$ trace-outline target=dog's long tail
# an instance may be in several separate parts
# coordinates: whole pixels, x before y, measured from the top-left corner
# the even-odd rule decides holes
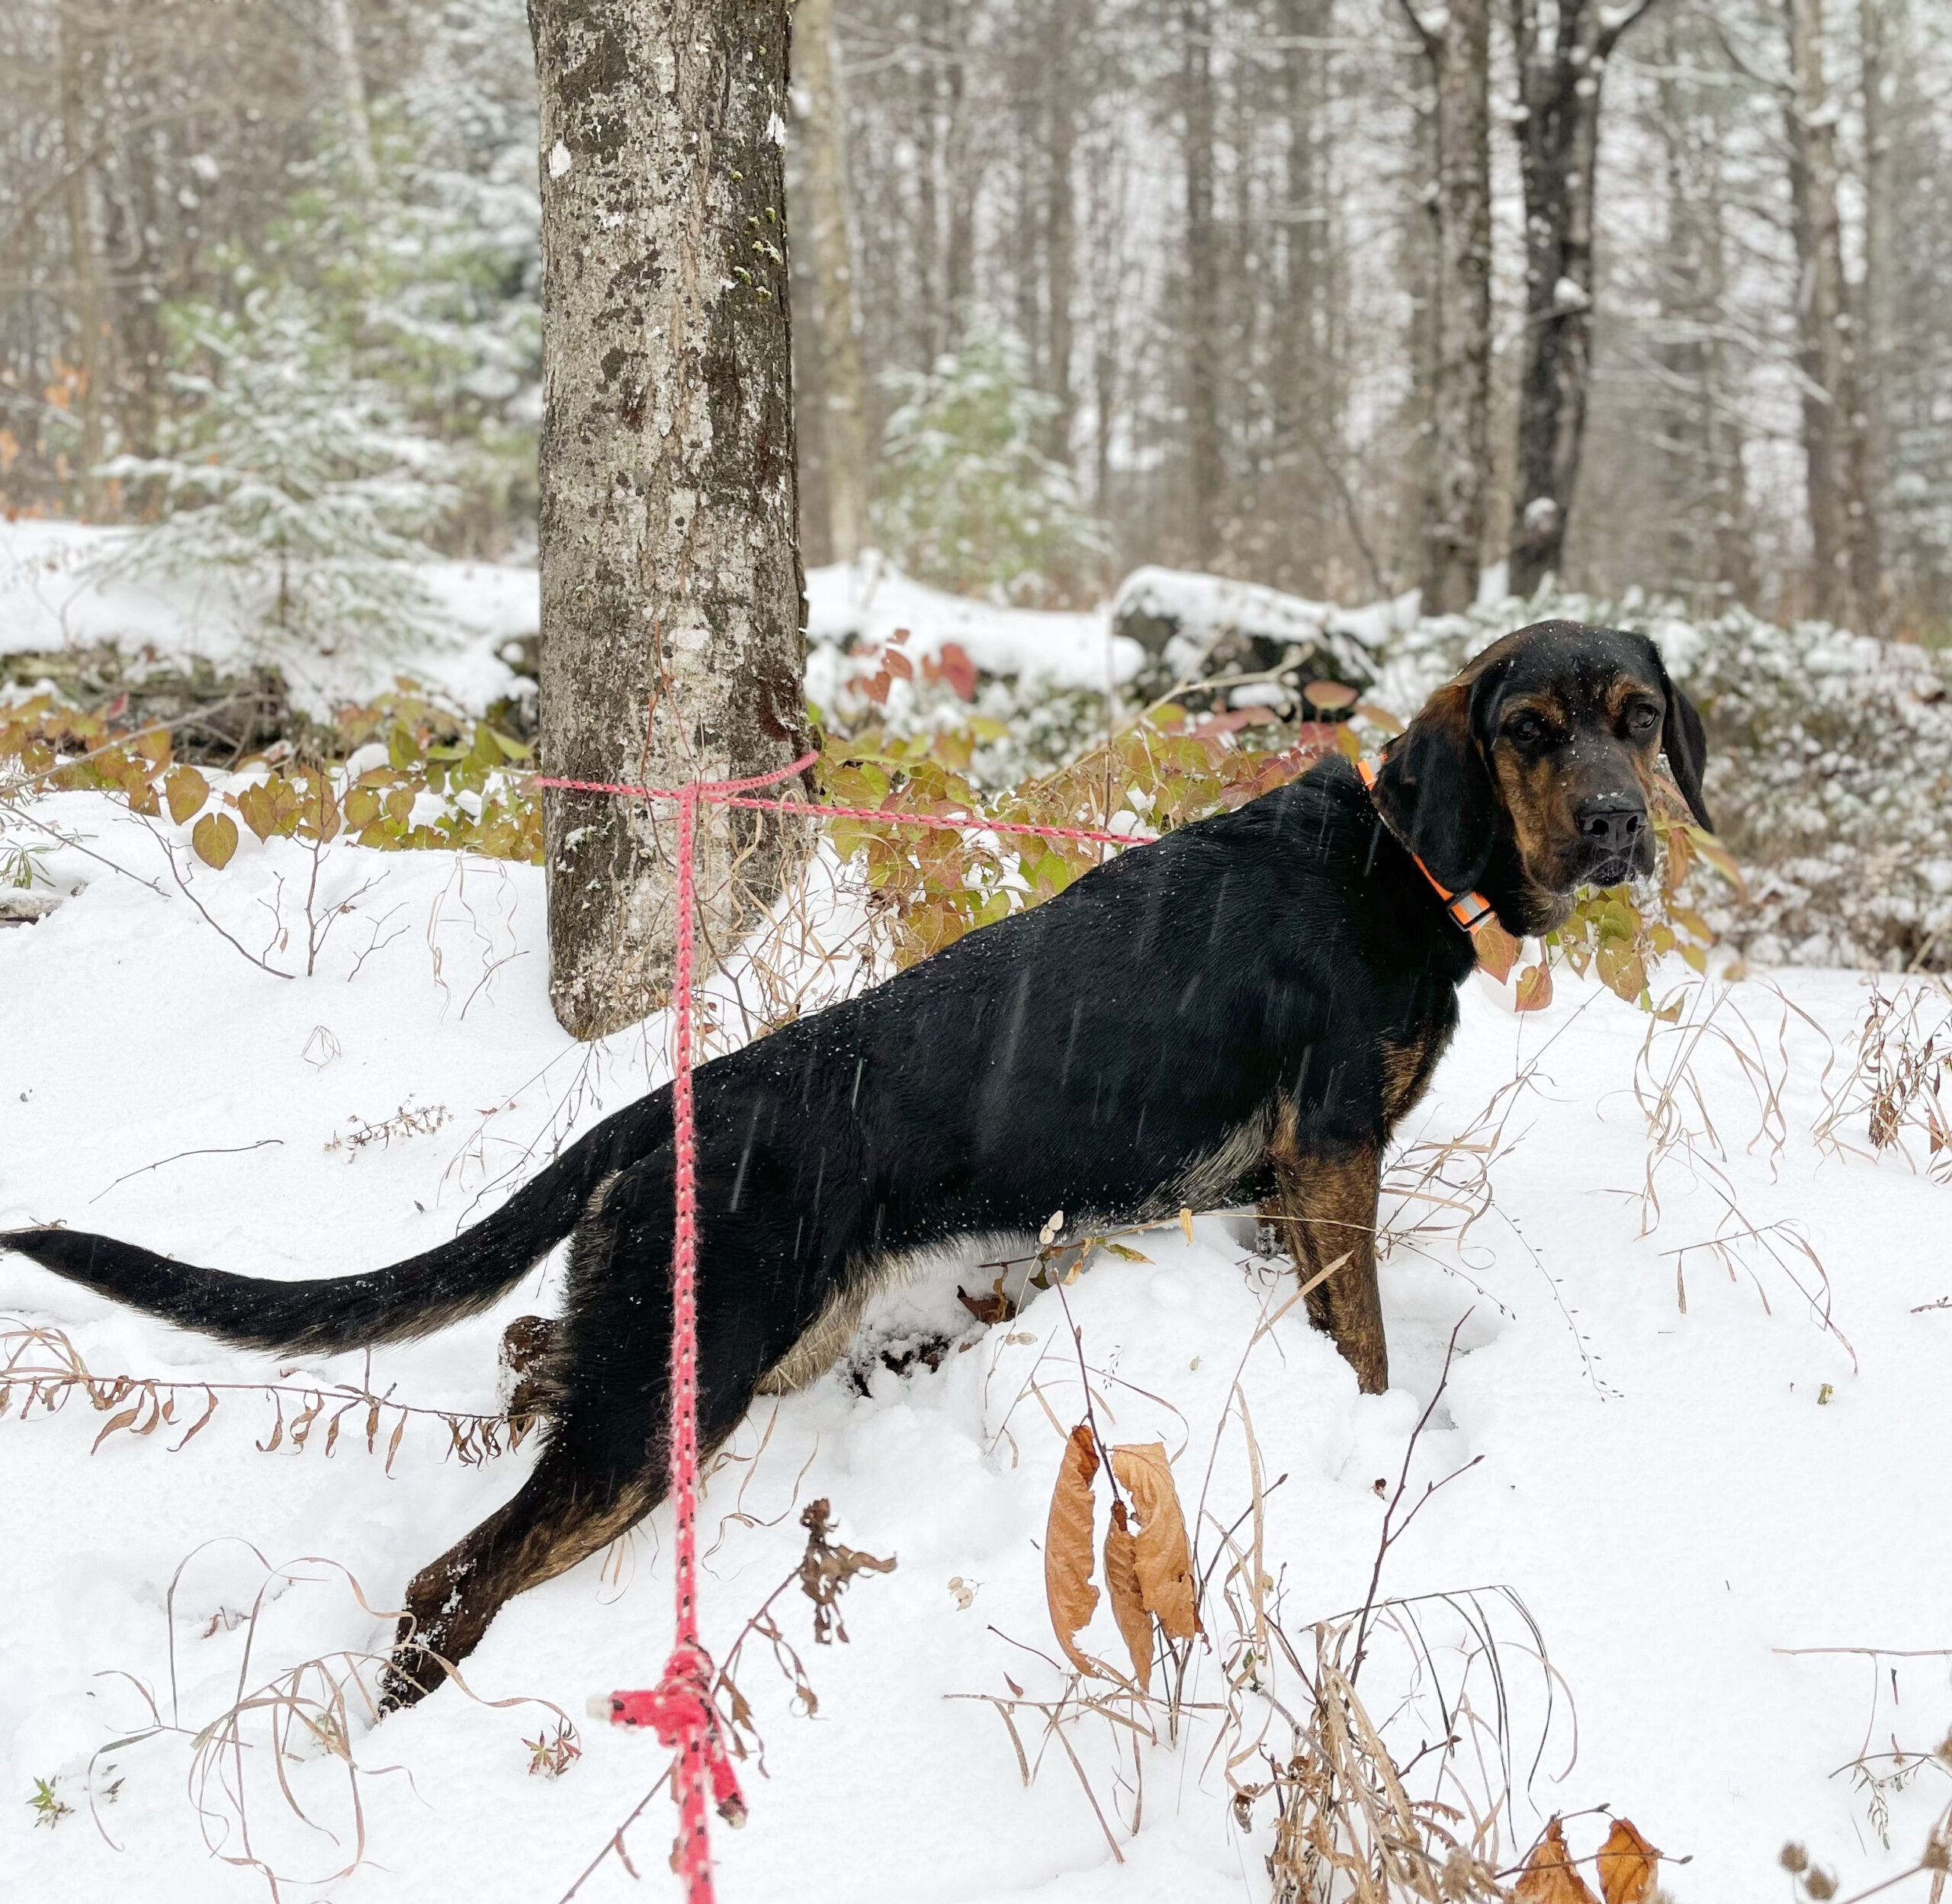
[[[136,1309],[242,1347],[295,1353],[323,1353],[419,1337],[487,1308],[573,1228],[605,1178],[641,1157],[669,1132],[669,1087],[632,1103],[594,1128],[487,1217],[446,1244],[383,1269],[347,1276],[281,1283],[183,1263],[116,1239],[56,1228],[0,1232],[0,1251],[11,1250],[66,1277]]]

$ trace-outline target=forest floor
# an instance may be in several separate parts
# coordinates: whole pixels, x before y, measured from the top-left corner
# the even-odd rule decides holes
[[[1286,1755],[1315,1625],[1384,1601],[1362,1690],[1401,1763],[1430,1746],[1411,1787],[1489,1821],[1498,1861],[1515,1863],[1554,1812],[1583,1857],[1614,1809],[1665,1851],[1662,1886],[1683,1904],[1775,1894],[1790,1839],[1854,1891],[1910,1867],[1952,1788],[1933,1751],[1952,1726],[1949,1191],[1896,1146],[1873,1154],[1854,1085],[1867,976],[1802,969],[1690,987],[1671,1026],[1565,975],[1549,1007],[1520,1017],[1487,979],[1466,984],[1461,1033],[1393,1163],[1382,1284],[1395,1385],[1366,1398],[1241,1212],[1143,1233],[1042,1291],[1007,1273],[1018,1312],[985,1325],[957,1299],[991,1289],[995,1266],[951,1259],[879,1304],[847,1362],[799,1395],[755,1408],[705,1495],[705,1640],[719,1660],[801,1559],[807,1504],[830,1501],[837,1540],[898,1563],[848,1590],[846,1644],[817,1645],[797,1582],[771,1602],[780,1639],[748,1638],[735,1667],[764,1755],[743,1766],[750,1823],[714,1834],[727,1900],[1265,1900],[1274,1803],[1231,1803]],[[499,1332],[556,1299],[557,1261],[486,1315],[416,1346],[298,1363],[218,1350],[0,1257],[0,1360],[156,1385],[65,1389],[52,1412],[17,1378],[0,1428],[0,1838],[8,1896],[183,1903],[283,1897],[554,1904],[594,1861],[580,1899],[675,1896],[662,1796],[605,1851],[664,1765],[655,1742],[586,1719],[589,1694],[654,1682],[669,1643],[669,1516],[503,1610],[456,1687],[374,1726],[355,1694],[337,1714],[328,1681],[385,1644],[406,1578],[509,1495],[534,1457],[496,1424]],[[541,871],[432,852],[327,856],[322,902],[345,901],[310,978],[275,977],[238,951],[300,942],[310,856],[294,841],[246,842],[198,913],[169,880],[156,833],[101,795],[56,794],[33,811],[75,837],[43,862],[56,910],[0,932],[0,1228],[56,1218],[223,1268],[284,1278],[355,1271],[427,1247],[490,1206],[549,1148],[667,1075],[661,1020],[593,1048],[569,1042],[548,1011]],[[1045,1607],[1042,1540],[1065,1434],[1085,1413],[1085,1381],[1108,1441],[1164,1443],[1209,1581],[1201,1638],[1146,1709],[1061,1667]],[[558,1778],[531,1771],[559,1720],[575,1719],[582,1752]],[[1245,1562],[1264,1577],[1260,1633],[1237,1588]],[[1084,1648],[1120,1657],[1103,1601]]]

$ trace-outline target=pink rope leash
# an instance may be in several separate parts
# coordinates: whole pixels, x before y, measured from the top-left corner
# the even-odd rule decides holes
[[[680,1825],[672,1864],[685,1883],[690,1904],[713,1904],[706,1786],[720,1814],[735,1827],[744,1822],[746,1808],[724,1745],[713,1693],[713,1666],[698,1636],[695,1534],[698,1458],[695,1120],[692,1087],[692,969],[693,962],[695,885],[692,847],[698,801],[782,781],[804,769],[815,756],[810,754],[777,772],[724,782],[692,782],[663,795],[678,805],[677,879],[673,996],[675,1041],[673,1108],[676,1161],[673,1272],[673,1318],[670,1366],[669,1469],[676,1524],[674,1647],[656,1689],[612,1693],[607,1703],[612,1723],[649,1726],[679,1754],[674,1771]]]
[[[695,1525],[698,1484],[696,1136],[692,1078],[692,971],[695,940],[694,838],[698,803],[822,817],[849,817],[939,830],[981,830],[1128,846],[1148,843],[1155,835],[861,808],[749,797],[754,790],[794,778],[818,759],[814,752],[770,774],[666,788],[534,775],[531,784],[570,791],[675,801],[678,810],[673,1009],[675,1039],[673,1110],[676,1160],[673,1270],[673,1319],[670,1366],[669,1471],[676,1524],[674,1646],[658,1686],[648,1690],[619,1690],[593,1703],[616,1724],[647,1726],[679,1755],[674,1768],[680,1827],[672,1864],[685,1883],[689,1904],[713,1904],[706,1796],[733,1826],[743,1824],[746,1810],[727,1752],[713,1691],[713,1664],[698,1638]]]

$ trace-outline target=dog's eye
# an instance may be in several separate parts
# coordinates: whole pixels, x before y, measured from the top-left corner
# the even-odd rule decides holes
[[[1648,702],[1636,704],[1629,711],[1627,718],[1629,731],[1637,737],[1644,736],[1652,732],[1659,723],[1660,711]]]
[[[1545,737],[1546,730],[1544,721],[1537,714],[1529,711],[1519,711],[1507,721],[1504,730],[1506,735],[1518,745],[1528,747],[1537,744]]]

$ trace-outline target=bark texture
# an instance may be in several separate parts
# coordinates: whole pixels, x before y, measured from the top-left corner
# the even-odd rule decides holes
[[[830,559],[850,562],[860,551],[868,536],[869,472],[865,384],[855,319],[843,117],[833,59],[833,0],[798,0],[794,27],[796,75],[805,98],[804,163],[811,245],[819,290],[818,344],[824,397],[823,426]]]
[[[801,581],[798,556],[783,175],[790,14],[780,0],[531,0],[541,101],[544,411],[541,441],[542,753],[547,771],[575,778],[660,785],[758,773],[782,766],[804,750]],[[669,996],[676,809],[664,804],[551,791],[545,807],[553,1005],[575,1035],[596,1037],[639,1019]],[[699,815],[699,901],[707,957],[721,951],[780,882],[799,848],[791,829],[708,808]]]
[[[1437,178],[1432,208],[1437,223],[1430,429],[1421,526],[1422,604],[1427,614],[1467,610],[1475,597],[1491,473],[1489,435],[1491,303],[1490,190],[1489,0],[1452,0],[1440,27],[1428,24],[1411,0],[1404,3],[1434,72]]]
[[[1539,0],[1512,0],[1512,27],[1518,63],[1521,114],[1517,127],[1527,235],[1525,345],[1520,378],[1516,494],[1510,555],[1510,586],[1527,596],[1560,569],[1582,448],[1591,371],[1594,205],[1599,121],[1605,64],[1622,34],[1645,12],[1652,0],[1616,9],[1593,0],[1559,0],[1556,9],[1543,9]]]

